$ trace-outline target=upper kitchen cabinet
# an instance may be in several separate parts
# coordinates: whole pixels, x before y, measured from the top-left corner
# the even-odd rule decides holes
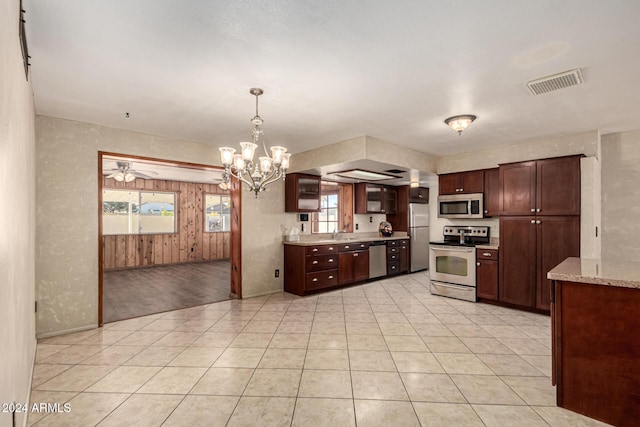
[[[476,171],[471,171],[447,174],[439,175],[439,195],[478,193],[482,193],[484,190],[484,170],[478,170]]]
[[[320,212],[321,183],[321,177],[312,175],[300,174],[288,174],[285,180],[285,212]]]
[[[502,205],[502,215],[580,215],[580,156],[564,157],[500,165],[500,181],[502,185],[501,201]]]
[[[355,213],[360,214],[372,213],[397,214],[397,190],[394,188],[375,184],[363,183],[355,184]]]
[[[501,190],[499,168],[494,168],[485,170],[484,177],[484,217],[492,217],[500,215],[502,210],[500,192]]]
[[[429,204],[429,188],[417,187],[409,187],[409,203],[418,203]]]

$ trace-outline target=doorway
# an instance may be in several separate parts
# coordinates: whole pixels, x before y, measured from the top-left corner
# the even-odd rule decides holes
[[[113,153],[99,152],[99,324],[241,297],[240,252],[240,188],[234,181],[226,191],[219,188],[223,170],[211,166]]]

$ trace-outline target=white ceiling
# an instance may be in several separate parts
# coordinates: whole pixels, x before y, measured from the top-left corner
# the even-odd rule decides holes
[[[637,129],[640,106],[640,0],[452,0],[448,1],[260,0],[232,1],[210,0],[24,0],[37,113],[52,116],[226,146],[250,138],[250,119],[254,113],[254,100],[247,90],[256,85],[266,90],[259,106],[268,145],[283,144],[294,153],[363,135],[367,135],[435,155],[445,155],[515,142],[523,139],[600,129],[602,133]],[[535,97],[526,90],[525,81],[581,67],[586,84]],[[479,116],[461,138],[442,123],[446,117],[466,113]]]

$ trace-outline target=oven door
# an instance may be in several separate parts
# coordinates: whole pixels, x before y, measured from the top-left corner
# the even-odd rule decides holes
[[[465,247],[438,245],[430,245],[430,279],[434,281],[451,283],[456,284],[474,287],[476,286],[476,260],[475,247]]]

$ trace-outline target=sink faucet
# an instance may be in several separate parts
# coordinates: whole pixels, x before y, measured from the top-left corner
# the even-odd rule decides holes
[[[338,240],[338,238],[340,233],[345,233],[345,230],[338,230],[334,229],[332,237],[334,240]]]

